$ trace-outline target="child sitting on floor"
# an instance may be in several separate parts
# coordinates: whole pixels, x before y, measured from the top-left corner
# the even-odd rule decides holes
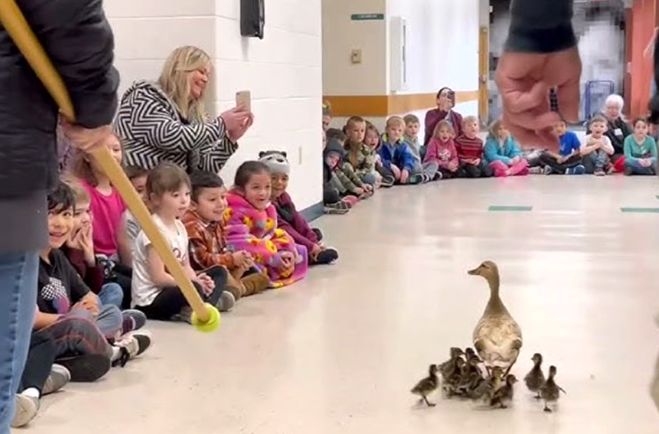
[[[123,169],[136,191],[141,197],[143,202],[148,205],[146,194],[146,182],[149,171],[138,166],[128,166]],[[132,248],[134,247],[136,238],[141,230],[141,227],[133,215],[130,210],[126,209],[122,218],[126,233],[127,241]]]
[[[381,145],[379,152],[383,166],[387,169],[391,171],[395,179],[398,184],[419,184],[423,179],[420,171],[413,154],[410,150],[408,145],[403,141],[403,133],[405,125],[404,120],[398,116],[393,116],[387,119],[385,133],[382,137]]]
[[[344,172],[349,176],[356,176],[363,182],[364,186],[371,191],[377,187],[378,179],[375,167],[376,157],[376,153],[364,143],[366,132],[366,123],[364,119],[360,117],[354,116],[349,118],[345,126],[347,137],[345,143],[345,147],[347,154],[343,167]]]
[[[638,118],[632,123],[634,133],[626,138],[624,142],[625,169],[624,170],[625,175],[652,175],[656,174],[657,149],[656,143],[652,137],[648,136],[648,130],[649,128],[648,121],[642,118]]]
[[[343,164],[345,153],[342,143],[335,139],[330,139],[324,151],[324,166],[326,182],[329,182],[327,190],[332,193],[333,199],[337,197],[351,208],[360,200],[370,197],[373,191],[367,192],[353,183],[345,174],[341,168]]]
[[[92,218],[92,229],[95,254],[105,270],[105,283],[116,282],[121,286],[124,293],[122,307],[126,308],[130,307],[130,297],[131,291],[130,284],[132,272],[130,268],[132,259],[132,246],[127,237],[125,228],[123,224],[123,217],[126,207],[119,193],[112,185],[108,177],[100,166],[88,155],[81,151],[76,151],[73,157],[71,174],[80,181],[90,197],[90,207]],[[122,158],[122,147],[117,137],[112,135],[108,143],[109,148],[117,163],[121,164]]]
[[[609,137],[605,135],[607,128],[607,121],[603,116],[597,115],[590,120],[589,125],[590,134],[586,136],[583,143],[580,148],[580,154],[582,158],[582,163],[585,168],[585,173],[600,176],[606,175],[608,171],[612,170],[610,163],[611,157],[614,153],[614,148]]]
[[[197,274],[190,265],[188,250],[188,237],[185,226],[179,219],[184,215],[190,204],[190,179],[183,169],[173,163],[162,163],[148,174],[146,189],[148,198],[153,210],[153,220],[170,246],[176,258],[199,293],[205,301],[215,306],[221,311],[228,311],[234,306],[235,299],[231,292],[225,290],[228,271],[222,267],[215,267],[205,273]],[[166,268],[160,256],[143,230],[138,235],[135,245],[133,263],[132,299],[135,307],[145,313],[148,318],[159,320],[182,320],[190,323],[192,311],[178,284]]]
[[[74,196],[72,190],[61,181],[48,197],[48,220],[49,246],[41,251],[38,279],[37,305],[38,309],[35,319],[35,329],[40,330],[45,329],[57,340],[68,341],[71,334],[77,335],[77,340],[96,340],[99,333],[117,346],[111,353],[112,360],[121,360],[122,365],[127,360],[140,354],[150,345],[150,339],[147,335],[126,334],[137,328],[139,319],[132,311],[121,312],[117,306],[109,304],[103,305],[98,298],[86,285],[60,249],[70,237],[74,224]],[[64,319],[78,320],[62,324]],[[64,348],[57,356],[64,355]]]
[[[226,267],[229,271],[227,288],[237,300],[242,297],[257,294],[268,288],[270,282],[268,276],[255,269],[251,254],[244,250],[236,251],[230,251],[226,250],[225,231],[223,225],[223,216],[227,206],[227,191],[221,178],[212,172],[197,171],[192,173],[190,177],[192,186],[191,207],[185,214],[182,220],[186,228],[189,239],[190,264],[194,270],[201,271],[217,266]]]
[[[291,236],[278,226],[276,209],[271,202],[271,172],[266,164],[256,161],[249,161],[242,164],[237,171],[233,188],[227,196],[228,207],[224,214],[227,248],[233,251],[245,250],[250,253],[256,266],[262,271],[267,271],[272,286],[276,288],[292,284],[306,276],[308,265],[308,253],[304,246],[296,245]]]
[[[527,160],[523,158],[521,149],[510,133],[504,126],[501,120],[496,120],[491,124],[486,142],[484,146],[484,159],[496,177],[515,176],[523,176],[529,173]]]
[[[73,191],[75,200],[74,227],[68,240],[61,248],[86,285],[98,296],[102,304],[112,304],[121,308],[123,301],[124,294],[120,285],[115,282],[105,282],[104,267],[98,263],[94,250],[92,220],[90,209],[90,199],[86,189],[76,180],[72,178],[63,180]]]
[[[421,145],[419,141],[418,134],[420,127],[420,122],[418,117],[413,114],[408,114],[403,117],[405,125],[403,140],[407,145],[415,161],[415,172],[422,172],[422,166]]]
[[[305,219],[297,210],[290,195],[286,192],[288,185],[290,166],[285,152],[268,151],[259,153],[259,160],[270,168],[272,181],[271,198],[277,211],[278,223],[280,228],[285,230],[294,240],[298,244],[305,246],[308,252],[310,265],[323,264],[329,264],[338,259],[338,253],[335,249],[326,247],[321,243],[322,235],[320,230],[311,228]]]
[[[483,142],[479,137],[479,126],[478,119],[474,116],[468,116],[463,119],[463,133],[455,139],[455,142],[460,162],[460,168],[458,174],[459,177],[473,178],[488,177],[492,177],[492,169],[483,162]]]
[[[424,161],[424,171],[427,175],[432,176],[432,179],[448,179],[457,177],[459,169],[459,161],[456,148],[454,141],[454,132],[452,124],[446,120],[440,120],[437,124],[430,140],[427,146]]]
[[[374,155],[375,159],[375,165],[376,177],[380,187],[385,188],[389,188],[393,186],[395,182],[393,172],[383,166],[381,158],[379,154],[379,150],[381,146],[381,135],[377,128],[371,123],[367,121],[366,124],[366,131],[364,143],[369,151],[369,155]]]
[[[581,162],[580,149],[581,145],[577,136],[574,132],[567,130],[567,125],[565,121],[561,120],[554,127],[554,132],[559,138],[560,144],[558,153],[547,151],[542,152],[540,156],[540,164],[544,166],[544,173],[547,175],[554,173],[560,174],[579,175],[585,173],[585,169]]]

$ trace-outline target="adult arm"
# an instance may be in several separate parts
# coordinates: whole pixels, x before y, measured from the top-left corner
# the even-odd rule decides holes
[[[225,134],[221,140],[204,145],[199,149],[199,161],[197,165],[199,170],[217,173],[223,168],[230,157],[235,153],[238,148],[238,143],[233,141]]]
[[[507,51],[535,53],[551,53],[567,49],[576,45],[576,39],[571,22],[573,10],[573,0],[513,0],[511,8],[511,22],[509,34],[505,47]]]
[[[129,114],[120,117],[118,129],[129,130],[132,138],[155,148],[168,152],[184,153],[210,146],[214,146],[218,141],[223,141],[225,137],[225,126],[221,117],[201,122],[193,122],[186,124],[173,114],[162,98],[154,88],[142,88],[134,91],[128,98],[123,98],[121,112],[129,110]]]
[[[111,124],[117,106],[116,94],[119,83],[119,75],[113,64],[114,39],[111,28],[105,16],[101,0],[66,0],[34,1],[23,0],[18,2],[29,23],[63,80],[70,95],[76,114],[76,122],[87,129]]]

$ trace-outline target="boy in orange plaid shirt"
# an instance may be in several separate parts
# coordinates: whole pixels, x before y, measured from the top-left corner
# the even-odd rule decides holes
[[[266,275],[258,272],[255,268],[250,254],[246,251],[228,252],[225,247],[224,229],[222,225],[223,214],[227,206],[226,197],[227,191],[221,178],[213,172],[193,172],[190,177],[192,185],[191,206],[182,219],[187,231],[189,239],[190,261],[192,268],[198,271],[202,271],[213,266],[225,266],[229,271],[229,277],[228,288],[233,294],[236,299],[261,292],[269,287],[270,281]]]

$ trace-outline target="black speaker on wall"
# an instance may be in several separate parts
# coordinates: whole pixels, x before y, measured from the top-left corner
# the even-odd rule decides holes
[[[241,0],[241,35],[245,37],[258,37],[259,39],[263,39],[264,35],[265,11],[264,13],[264,0]]]

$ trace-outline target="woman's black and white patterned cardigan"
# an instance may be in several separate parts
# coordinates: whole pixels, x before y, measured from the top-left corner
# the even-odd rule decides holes
[[[230,141],[226,135],[223,121],[219,119],[210,119],[204,122],[188,122],[180,116],[174,104],[155,83],[144,81],[137,81],[122,96],[118,112],[114,124],[115,131],[121,139],[124,149],[124,164],[137,166],[150,170],[163,161],[175,163],[190,172],[196,170],[204,170],[218,173],[237,148],[237,144]]]

